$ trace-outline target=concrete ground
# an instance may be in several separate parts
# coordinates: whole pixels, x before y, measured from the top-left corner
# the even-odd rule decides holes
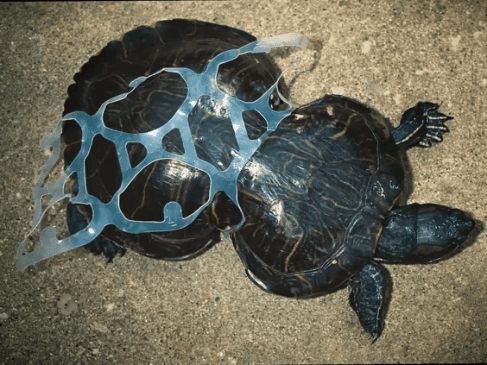
[[[291,32],[306,34],[311,43],[306,51],[293,50],[276,61],[284,68],[300,61],[301,71],[286,73],[294,102],[304,104],[329,93],[341,93],[373,106],[397,123],[403,111],[422,100],[442,103],[441,111],[456,117],[447,123],[451,132],[444,136],[444,142],[428,149],[414,149],[408,152],[416,185],[410,202],[443,204],[467,211],[479,222],[487,222],[487,149],[486,145],[487,101],[487,5],[482,1],[371,1],[373,0],[286,1],[83,3],[0,4],[0,150],[1,168],[0,177],[0,364],[227,364],[427,362],[454,363],[487,362],[487,239],[483,232],[460,254],[439,264],[420,266],[387,266],[395,283],[383,335],[374,345],[362,329],[349,305],[346,289],[322,298],[300,301],[268,295],[250,283],[230,242],[224,241],[202,256],[191,261],[175,263],[151,260],[131,253],[107,266],[103,259],[79,250],[60,255],[22,273],[14,270],[17,246],[29,230],[33,212],[31,189],[46,158],[39,144],[43,135],[53,132],[74,73],[109,41],[138,26],[173,18],[190,18],[238,27],[262,38]],[[58,209],[49,214],[49,223],[62,226],[63,213]]]

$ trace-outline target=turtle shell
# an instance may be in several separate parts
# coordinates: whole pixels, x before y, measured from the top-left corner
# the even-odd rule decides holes
[[[223,51],[240,47],[257,39],[242,30],[204,22],[177,19],[159,22],[153,27],[140,27],[124,35],[122,41],[111,41],[98,55],[91,58],[74,77],[75,83],[69,87],[63,116],[77,110],[93,115],[106,100],[134,89],[128,85],[139,76],[148,76],[165,67],[187,67],[198,73],[204,71],[210,59]],[[170,200],[180,203],[184,217],[190,215],[208,200],[210,179],[206,172],[176,160],[163,160],[152,163],[142,170],[120,196],[121,210],[127,218],[136,221],[164,221],[163,208]],[[203,252],[220,239],[219,228],[238,223],[241,218],[239,211],[224,193],[217,193],[212,203],[186,228],[174,232],[130,234],[108,225],[98,238],[104,242],[110,242],[154,258],[187,259]],[[148,132],[164,125],[174,114],[185,99],[187,92],[186,82],[177,74],[163,72],[147,79],[124,99],[107,105],[104,115],[105,127],[129,133]],[[230,119],[209,98],[201,97],[188,118],[197,155],[222,170],[229,166],[234,152],[239,150]],[[266,54],[247,54],[220,66],[217,81],[219,88],[231,95],[245,101],[255,101],[278,80],[280,73]],[[121,185],[122,177],[115,146],[99,134],[94,140],[86,162],[86,180],[88,193],[104,202],[109,202]],[[65,165],[69,165],[80,150],[82,135],[79,125],[72,119],[64,123],[62,135]],[[68,225],[72,234],[84,228],[91,219],[91,210],[89,206],[77,204],[68,206]],[[255,139],[267,130],[265,120],[257,113],[244,113],[244,119],[250,139]],[[175,129],[165,136],[162,147],[172,153],[183,154],[184,149],[179,131]],[[146,148],[140,144],[135,143],[126,145],[133,168],[146,157]],[[277,93],[275,93],[273,106],[279,109]],[[77,194],[77,180],[74,176],[73,193]]]
[[[304,297],[323,294],[334,290],[349,279],[371,260],[374,254],[386,215],[402,196],[404,176],[402,158],[390,134],[391,127],[387,120],[375,111],[350,99],[339,96],[327,96],[298,109],[280,123],[279,127],[266,139],[241,172],[239,179],[239,201],[247,219],[247,224],[234,234],[234,242],[250,277],[262,289],[282,295]]]

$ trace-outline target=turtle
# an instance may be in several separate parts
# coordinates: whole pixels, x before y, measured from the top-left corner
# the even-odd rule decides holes
[[[406,151],[415,146],[428,147],[442,140],[448,129],[444,123],[453,117],[440,113],[438,103],[419,102],[404,113],[397,127],[370,106],[340,95],[326,95],[319,99],[297,108],[266,138],[241,171],[238,180],[238,199],[241,210],[222,192],[217,193],[212,201],[188,227],[170,232],[127,233],[109,224],[95,240],[86,246],[93,253],[103,253],[109,263],[118,254],[123,255],[127,249],[154,259],[185,260],[201,255],[221,240],[221,232],[226,230],[252,282],[268,293],[295,298],[311,298],[325,295],[348,287],[350,303],[365,331],[376,340],[383,332],[385,313],[390,297],[390,277],[384,264],[419,264],[434,263],[456,254],[475,228],[475,222],[468,213],[449,207],[433,204],[406,204],[411,188]],[[69,87],[63,116],[78,109],[92,115],[108,99],[131,89],[130,84],[136,77],[147,76],[164,67],[186,67],[201,73],[211,59],[222,52],[253,42],[256,38],[243,30],[195,20],[174,19],[157,22],[154,27],[139,27],[125,34],[121,41],[112,41],[97,55],[91,58],[74,77],[75,83]],[[164,221],[163,207],[169,202],[176,201],[181,205],[183,216],[191,215],[208,197],[209,176],[193,166],[171,159],[154,162],[137,175],[120,197],[120,207],[124,215],[135,221]],[[107,106],[104,122],[107,127],[130,133],[143,133],[160,127],[171,118],[186,95],[187,85],[178,75],[163,72],[125,99]],[[290,108],[283,97],[286,87],[280,71],[267,54],[247,54],[219,67],[218,86],[228,94],[245,101],[255,100],[278,81],[283,94],[273,91],[269,103],[274,110]],[[199,157],[222,171],[226,169],[238,148],[229,116],[208,97],[201,97],[189,118],[193,141]],[[86,160],[86,181],[89,194],[107,203],[120,186],[121,176],[116,150],[111,142],[97,135]],[[62,135],[64,164],[68,167],[80,150],[83,132],[75,120],[64,121]],[[87,226],[91,218],[90,206],[70,202],[67,207],[68,229],[72,235]],[[266,121],[257,111],[243,115],[249,139],[257,139],[266,131]],[[185,154],[180,135],[176,130],[165,136],[161,147],[176,154]],[[145,158],[145,147],[135,143],[127,145],[131,165],[135,166]],[[76,175],[72,180],[72,192],[76,195],[78,186]]]

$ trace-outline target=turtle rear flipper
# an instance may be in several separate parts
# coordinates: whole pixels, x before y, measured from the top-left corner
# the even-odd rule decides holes
[[[111,263],[118,253],[122,257],[126,253],[126,249],[100,236],[99,236],[83,247],[93,254],[97,255],[102,254],[106,258],[106,262]],[[89,225],[85,215],[79,210],[76,204],[69,203],[66,210],[67,222],[70,233],[72,235],[84,229]]]
[[[407,110],[402,116],[400,125],[390,132],[395,142],[396,146],[407,149],[417,145],[423,147],[430,147],[433,142],[442,142],[442,134],[449,131],[444,122],[454,118],[438,112],[439,105],[428,102],[420,102],[414,107]]]

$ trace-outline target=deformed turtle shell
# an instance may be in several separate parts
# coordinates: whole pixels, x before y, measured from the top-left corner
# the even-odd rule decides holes
[[[187,67],[198,73],[203,71],[210,60],[216,55],[227,50],[240,47],[256,40],[252,35],[237,29],[205,22],[177,19],[158,22],[154,28],[140,27],[125,34],[122,40],[110,42],[98,55],[91,58],[74,77],[75,83],[68,88],[69,96],[65,104],[64,115],[74,111],[84,111],[92,116],[104,101],[133,89],[128,85],[136,78],[149,75],[165,67]],[[188,216],[208,200],[210,177],[197,168],[175,160],[162,160],[153,163],[143,169],[120,196],[121,210],[127,218],[137,221],[164,221],[163,208],[169,201],[176,201],[181,205],[183,216]],[[241,214],[224,193],[217,193],[213,201],[190,226],[177,231],[157,233],[128,234],[111,225],[106,227],[97,239],[105,243],[110,242],[154,258],[177,259],[189,258],[201,253],[220,240],[220,229],[240,222]],[[144,133],[163,126],[179,108],[187,93],[186,83],[178,74],[163,72],[145,81],[124,99],[107,105],[104,117],[106,127],[129,133]],[[229,165],[238,146],[230,119],[223,108],[202,97],[188,118],[197,155],[222,171]],[[220,66],[217,81],[221,90],[244,101],[255,101],[278,80],[280,73],[266,54],[247,54]],[[122,179],[115,146],[99,134],[94,138],[92,147],[86,161],[86,178],[88,193],[107,203],[119,188]],[[72,119],[63,125],[62,141],[65,145],[64,154],[65,166],[69,165],[79,151],[82,137],[79,125]],[[68,224],[72,234],[84,228],[92,216],[89,206],[79,204],[68,206]],[[255,139],[267,130],[265,121],[257,112],[245,112],[244,120],[250,140]],[[178,129],[165,136],[162,147],[173,154],[184,154],[184,149]],[[127,145],[132,168],[145,158],[146,151],[143,145],[135,143]],[[77,193],[76,181],[72,192]],[[278,101],[277,92],[272,99]]]

